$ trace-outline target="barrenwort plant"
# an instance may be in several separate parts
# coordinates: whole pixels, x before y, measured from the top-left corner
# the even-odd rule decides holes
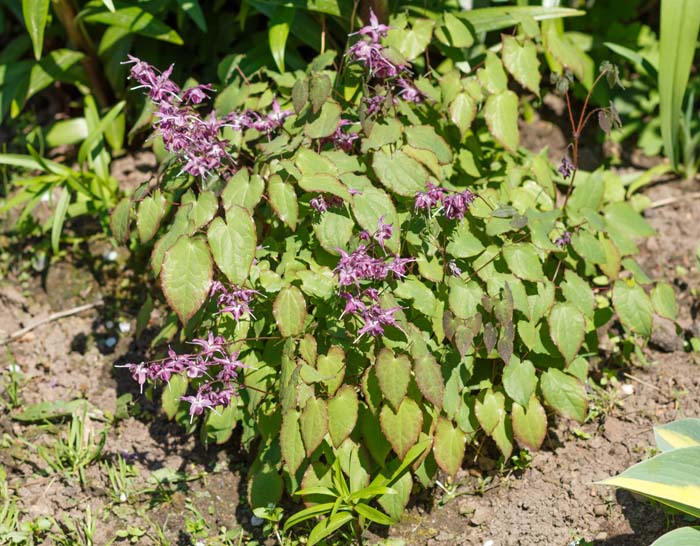
[[[208,84],[181,89],[169,75],[131,56],[133,86],[146,92],[153,108],[154,146],[164,157],[157,180],[145,184],[114,209],[112,235],[124,244],[151,245],[150,265],[168,303],[182,323],[181,351],[170,348],[163,359],[127,365],[139,385],[162,382],[165,412],[200,429],[204,441],[224,443],[239,426],[242,444],[255,456],[249,472],[249,502],[254,509],[277,503],[285,491],[310,505],[284,528],[318,519],[308,544],[347,527],[358,539],[368,522],[387,524],[400,518],[415,483],[430,487],[439,469],[452,477],[460,469],[467,444],[493,443],[506,460],[517,446],[536,451],[546,438],[547,409],[580,422],[587,418],[587,356],[598,353],[598,328],[617,318],[626,335],[625,354],[637,350],[651,334],[654,314],[675,319],[672,287],[650,282],[633,259],[637,239],[654,233],[625,197],[623,184],[602,170],[583,172],[578,165],[579,136],[594,112],[614,122],[615,111],[587,109],[592,90],[613,68],[607,64],[586,91],[586,101],[578,116],[568,91],[575,79],[556,61],[551,64],[555,87],[566,97],[572,132],[571,155],[553,168],[545,152],[531,153],[520,146],[519,104],[539,100],[542,71],[538,54],[546,47],[567,47],[552,37],[552,26],[532,22],[515,35],[503,35],[500,52],[486,51],[480,65],[470,68],[451,62],[452,40],[473,40],[470,29],[453,16],[439,21],[395,19],[385,26],[373,14],[343,54],[325,50],[305,71],[281,74],[268,70],[235,81],[218,93]],[[424,62],[436,49],[444,55],[440,66]],[[174,338],[171,321],[159,340]]]

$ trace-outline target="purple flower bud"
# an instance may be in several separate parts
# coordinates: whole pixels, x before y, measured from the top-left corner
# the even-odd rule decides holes
[[[452,275],[456,277],[458,277],[462,275],[462,270],[459,268],[454,260],[451,260],[448,262],[448,266]]]
[[[560,164],[557,170],[565,179],[570,177],[575,169],[575,167],[569,160],[565,155],[562,159]]]
[[[554,244],[560,248],[563,248],[570,244],[571,240],[571,233],[568,231],[564,231],[562,235],[558,238],[556,240]]]

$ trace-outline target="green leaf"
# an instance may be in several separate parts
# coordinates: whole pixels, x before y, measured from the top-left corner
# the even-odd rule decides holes
[[[651,335],[652,324],[653,320],[653,308],[651,300],[642,287],[636,284],[631,285],[627,282],[623,281],[616,281],[613,287],[612,295],[613,301],[613,306],[619,317],[624,327],[632,332],[648,337]]]
[[[238,408],[233,404],[226,407],[217,407],[215,411],[209,411],[206,415],[202,428],[203,436],[207,441],[212,441],[218,445],[226,443],[230,438],[237,423],[239,416]]]
[[[322,214],[320,221],[313,226],[316,237],[326,251],[334,255],[339,255],[338,249],[345,250],[352,235],[354,226],[353,220],[344,215],[329,211]]]
[[[207,27],[205,18],[199,2],[199,0],[177,0],[180,9],[185,12],[190,19],[197,25],[202,32],[207,32]],[[113,5],[109,11],[115,11],[114,7]]]
[[[503,247],[503,255],[510,270],[518,277],[522,279],[537,282],[545,279],[539,255],[533,244],[529,243],[515,243]]]
[[[482,85],[489,93],[496,94],[501,93],[507,90],[507,77],[501,61],[495,53],[488,51],[485,58],[484,67],[477,70],[478,78]]]
[[[442,470],[452,477],[456,474],[460,467],[464,456],[466,441],[466,435],[458,428],[445,418],[440,417],[437,424],[435,434],[433,448],[433,452],[436,461]]]
[[[700,543],[700,527],[683,527],[669,532],[653,542],[651,546],[695,546]]]
[[[658,448],[665,452],[674,449],[697,446],[700,446],[700,418],[683,418],[664,425],[654,427],[654,432],[655,438]]]
[[[31,39],[35,58],[38,62],[40,60],[43,47],[45,29],[48,19],[50,0],[22,0],[22,14],[26,28]]]
[[[397,356],[388,348],[382,348],[378,355],[374,368],[375,373],[382,393],[391,406],[397,411],[406,394],[410,380],[411,365],[408,356],[401,354]]]
[[[312,108],[312,113],[317,113],[322,107],[330,96],[332,89],[332,83],[329,77],[325,74],[313,74],[309,86],[309,96],[311,100]]]
[[[695,517],[700,517],[700,446],[675,449],[662,453],[635,465],[616,476],[599,483],[625,488],[636,493],[644,495]]]
[[[696,50],[696,43],[700,26],[700,11],[693,0],[662,0],[661,5],[660,38],[659,43],[659,76],[658,83],[661,131],[664,144],[664,150],[673,165],[677,170],[680,144],[681,113],[690,73]]]
[[[215,261],[218,267],[233,285],[243,285],[247,279],[255,255],[257,240],[255,225],[249,213],[243,208],[234,206],[227,213],[227,222],[217,216],[211,223],[207,232],[207,238]]]
[[[130,233],[130,225],[131,203],[130,198],[126,197],[119,202],[112,212],[110,222],[111,231],[113,236],[118,243],[123,245],[128,241]]]
[[[509,397],[522,406],[526,407],[535,391],[537,384],[537,378],[534,365],[529,360],[520,361],[513,359],[510,364],[503,369],[503,385],[505,390]]]
[[[334,447],[338,448],[353,431],[357,422],[359,405],[355,389],[350,385],[345,385],[338,390],[335,396],[328,401],[328,426],[331,439]]]
[[[134,34],[139,34],[159,40],[179,45],[183,44],[182,38],[171,28],[140,7],[134,6],[119,8],[112,12],[106,10],[101,6],[91,5],[84,10],[78,15],[85,21],[91,23],[100,23],[112,27],[122,28]]]
[[[567,363],[572,361],[576,357],[584,339],[586,326],[584,317],[578,309],[571,303],[556,303],[550,311],[548,318],[548,323],[552,340],[564,357]]]
[[[46,129],[45,134],[46,143],[48,147],[55,147],[63,145],[76,144],[84,140],[88,134],[88,129],[86,121],[84,117],[77,117],[64,120],[57,121],[53,123]]]
[[[328,351],[327,355],[319,355],[316,364],[317,369],[321,377],[321,381],[326,387],[328,395],[332,396],[342,384],[345,373],[346,364],[345,363],[345,353],[341,347],[334,345]]]
[[[331,516],[320,521],[310,532],[307,543],[308,546],[314,546],[323,539],[330,535],[338,529],[344,526],[355,518],[353,514],[346,512],[334,512]]]
[[[289,184],[286,184],[279,175],[272,175],[268,181],[268,195],[270,204],[273,209],[281,221],[282,221],[295,232],[298,220],[298,203],[296,194],[293,187]]]
[[[243,207],[252,215],[256,206],[260,202],[264,189],[264,183],[261,177],[257,174],[250,176],[246,168],[242,168],[229,180],[221,195],[221,199],[225,210],[228,211],[235,205]]]
[[[139,205],[136,221],[137,230],[142,244],[152,239],[157,232],[166,209],[167,203],[160,190],[156,189],[152,195],[145,198]]]
[[[595,302],[593,292],[589,284],[580,277],[573,271],[567,269],[565,273],[565,282],[561,284],[562,293],[568,302],[576,306],[587,318],[593,318]]]
[[[306,451],[306,455],[310,456],[320,444],[328,431],[328,410],[326,401],[313,397],[307,400],[300,419],[300,425],[302,437]]]
[[[445,12],[443,16],[444,20],[443,24],[437,28],[435,34],[439,41],[448,46],[459,48],[463,48],[472,47],[475,38],[466,23],[449,12]]]
[[[414,19],[410,30],[394,28],[390,29],[385,40],[385,44],[392,47],[410,61],[422,54],[430,44],[434,22],[429,19]]]
[[[394,412],[389,405],[384,405],[381,410],[380,415],[380,419],[381,429],[391,445],[394,451],[400,459],[404,458],[412,447],[416,444],[423,424],[423,415],[421,409],[415,401],[409,398],[404,398],[398,408],[398,411]]]
[[[248,496],[248,500],[251,508],[267,507],[270,504],[276,505],[281,498],[284,488],[284,483],[282,478],[277,470],[268,468],[265,468],[252,474],[249,479]]]
[[[367,138],[363,139],[361,149],[363,153],[372,150],[377,150],[384,146],[395,143],[401,138],[403,125],[395,118],[388,119],[379,121],[373,125]]]
[[[540,95],[540,87],[541,76],[537,54],[537,48],[533,42],[527,40],[521,45],[515,37],[507,35],[503,35],[502,40],[503,47],[502,54],[503,62],[506,68],[522,86],[532,91],[538,96]]]
[[[329,193],[337,196],[347,202],[351,201],[351,197],[347,187],[340,182],[336,177],[328,174],[314,174],[308,175],[304,174],[298,181],[300,187],[308,192],[321,193]]]
[[[410,472],[404,472],[401,476],[392,483],[392,489],[395,494],[384,494],[377,499],[378,504],[385,510],[385,512],[395,519],[399,519],[409,501],[413,485],[413,480]],[[387,470],[381,470],[382,474],[386,474]]]
[[[538,450],[541,446],[545,438],[547,426],[547,420],[545,410],[533,394],[525,408],[518,403],[514,403],[511,414],[513,430],[513,434],[520,445],[532,451]]]
[[[274,60],[281,73],[285,73],[285,48],[290,30],[294,20],[295,10],[296,9],[279,4],[275,9],[269,22],[268,38],[270,49]]]
[[[278,294],[273,305],[273,314],[278,328],[282,336],[287,337],[292,337],[301,334],[303,331],[307,313],[306,308],[306,304],[303,295],[299,289],[293,286],[289,286],[281,290]]]
[[[484,115],[490,132],[494,138],[510,152],[515,153],[519,144],[518,113],[518,99],[516,94],[511,91],[507,90],[489,96],[484,107]]]
[[[212,220],[218,209],[218,200],[213,191],[205,191],[200,193],[196,200],[192,200],[192,206],[189,215],[190,232],[193,233],[206,225]],[[185,198],[181,202],[186,203]]]
[[[376,232],[379,221],[382,218],[384,223],[391,224],[394,228],[392,236],[389,240],[385,242],[386,247],[391,251],[398,252],[400,240],[400,232],[399,228],[400,222],[396,209],[389,195],[381,189],[371,186],[364,189],[353,197],[352,207],[353,213],[359,225],[365,230],[371,233]]]
[[[460,278],[456,277],[451,277],[449,281],[450,292],[449,293],[449,305],[450,309],[457,318],[468,319],[476,315],[484,293],[479,283],[473,280],[466,282]]]
[[[427,400],[431,402],[436,409],[441,410],[443,406],[443,401],[445,389],[444,381],[440,367],[431,352],[417,358],[414,363],[414,373],[415,379],[420,391]]]
[[[51,243],[53,252],[57,253],[59,249],[59,241],[68,208],[71,200],[71,195],[67,186],[62,189],[62,190],[54,211],[53,215],[51,235]]]
[[[181,404],[181,397],[186,393],[188,385],[188,379],[182,374],[176,374],[171,377],[162,393],[162,407],[168,418],[172,420],[176,415]]]
[[[381,525],[392,525],[398,523],[392,519],[378,510],[367,505],[363,503],[359,503],[354,506],[355,511],[361,516],[372,522],[377,523]]]
[[[540,378],[540,385],[545,399],[548,404],[559,413],[565,417],[581,422],[585,420],[587,409],[587,397],[583,384],[575,378],[557,369],[552,368],[543,373]]]
[[[423,166],[400,150],[390,154],[380,150],[373,155],[372,167],[381,183],[387,188],[395,193],[403,196],[412,197],[419,191],[424,191],[428,176]]]
[[[183,236],[166,252],[160,275],[161,282],[164,294],[170,306],[178,315],[184,326],[206,300],[212,280],[213,266],[209,250],[203,237],[191,237]]]
[[[406,141],[411,147],[430,151],[434,153],[438,161],[442,165],[446,165],[452,163],[452,152],[446,141],[436,133],[433,127],[425,125],[413,125],[405,128]]]
[[[495,392],[489,389],[480,393],[475,403],[475,414],[482,428],[487,434],[491,434],[496,428],[498,424],[504,420],[505,416],[505,396],[500,392]]]
[[[651,300],[655,311],[661,316],[672,320],[676,320],[677,314],[677,307],[674,289],[669,283],[661,282],[654,287],[651,292]]]
[[[529,17],[538,21],[584,15],[585,12],[568,8],[537,6],[514,6],[478,8],[474,10],[459,12],[459,17],[463,18],[471,24],[477,34],[512,27],[518,25],[524,17]]]
[[[311,138],[320,139],[332,135],[338,127],[340,121],[342,110],[340,106],[335,101],[326,101],[321,108],[317,116],[309,123],[307,123],[304,129],[306,135]]]
[[[293,409],[288,411],[284,412],[280,434],[280,444],[282,455],[286,464],[286,470],[293,475],[298,469],[306,458],[306,454],[302,437],[299,427],[299,412]]]
[[[455,97],[450,104],[449,109],[449,115],[450,119],[457,127],[463,137],[469,129],[476,115],[476,102],[467,92],[462,92]]]

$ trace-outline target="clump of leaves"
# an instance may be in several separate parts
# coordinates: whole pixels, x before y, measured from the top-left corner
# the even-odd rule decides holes
[[[626,333],[639,344],[651,334],[654,313],[675,319],[673,292],[667,284],[653,285],[635,262],[636,239],[654,233],[639,213],[624,201],[624,187],[602,171],[578,171],[578,137],[591,115],[585,107],[575,117],[569,100],[573,154],[555,170],[545,156],[520,149],[519,96],[508,85],[517,82],[525,95],[540,95],[540,50],[554,47],[558,59],[566,42],[540,38],[537,23],[527,23],[517,36],[504,36],[501,53],[486,52],[481,68],[465,74],[449,62],[452,51],[444,36],[473,38],[467,24],[447,13],[441,23],[395,19],[388,28],[375,19],[359,31],[337,70],[329,68],[337,55],[326,51],[303,72],[269,75],[271,80],[233,82],[216,97],[213,111],[204,107],[209,88],[181,89],[164,73],[133,58],[132,77],[147,90],[155,108],[156,146],[168,156],[156,185],[148,182],[117,206],[112,217],[113,236],[122,243],[151,248],[150,267],[183,327],[181,340],[194,339],[197,350],[172,350],[161,360],[128,365],[138,382],[167,381],[163,394],[166,413],[200,429],[203,441],[224,443],[240,423],[244,446],[257,450],[249,475],[249,502],[254,508],[277,504],[285,490],[319,507],[302,513],[309,518],[329,514],[314,536],[320,538],[347,524],[359,534],[364,520],[386,523],[400,517],[416,481],[429,487],[439,469],[453,476],[461,466],[466,444],[490,437],[506,459],[517,446],[537,451],[548,429],[546,407],[567,418],[584,421],[587,411],[587,355],[598,351],[598,329],[617,315]],[[448,49],[442,70],[419,72],[417,65],[433,35]],[[174,317],[159,339],[172,339],[177,330]],[[345,507],[326,509],[336,501]]]

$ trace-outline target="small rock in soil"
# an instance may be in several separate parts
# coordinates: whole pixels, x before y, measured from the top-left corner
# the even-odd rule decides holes
[[[607,507],[604,505],[596,505],[594,509],[594,515],[600,517],[606,516],[608,512]]]
[[[675,323],[668,319],[655,316],[653,329],[650,341],[650,345],[664,352],[672,352],[684,350],[684,344],[682,338],[677,335]]]
[[[484,524],[491,519],[492,514],[490,510],[484,507],[477,507],[474,512],[470,519],[470,524],[476,526],[480,526]]]

